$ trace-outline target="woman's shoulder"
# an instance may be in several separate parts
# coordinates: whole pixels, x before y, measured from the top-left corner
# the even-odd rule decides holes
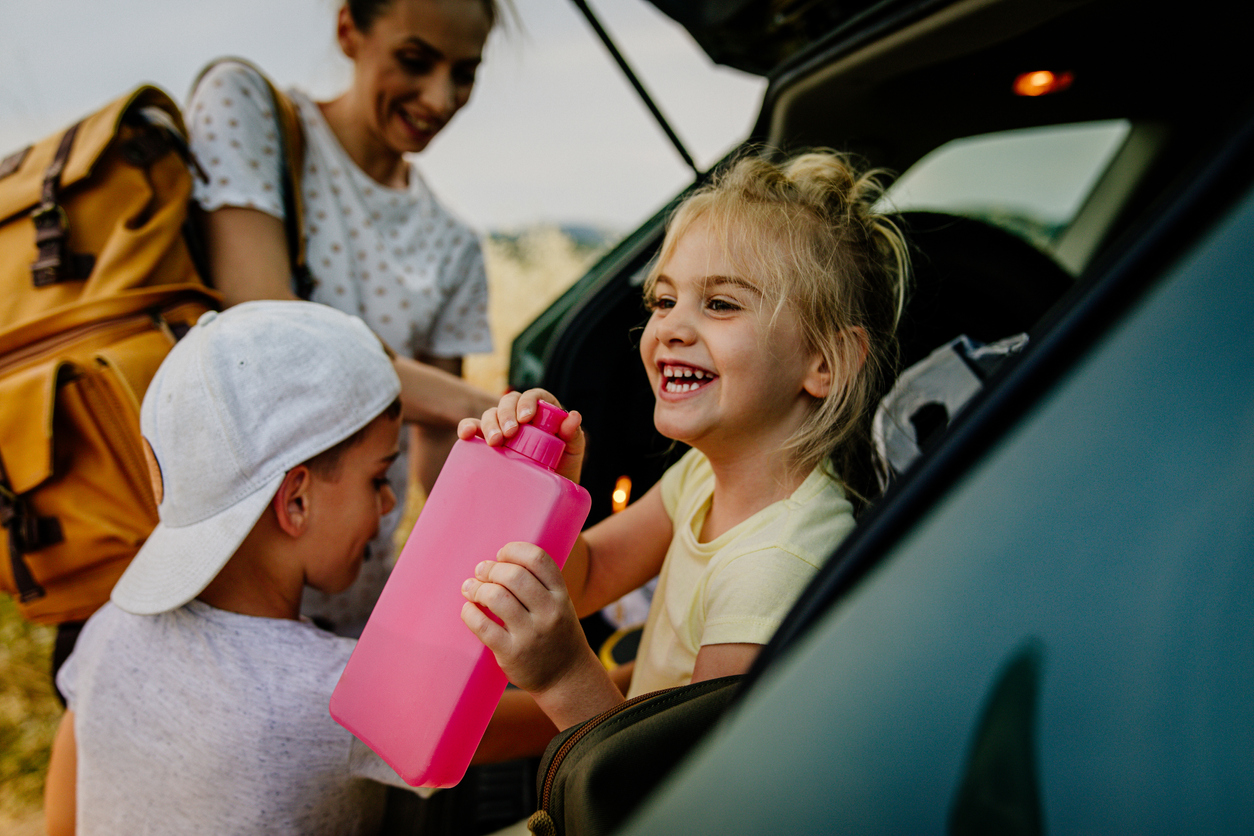
[[[215,89],[235,87],[256,90],[267,90],[267,79],[264,73],[256,66],[242,59],[228,57],[214,60],[204,67],[194,85],[193,98],[198,94],[208,93]]]
[[[268,120],[272,118],[272,89],[266,77],[258,68],[239,59],[220,59],[207,66],[195,83],[188,104],[188,109],[194,118],[203,114],[220,114],[225,117],[230,113],[230,118],[257,119]]]
[[[440,229],[460,238],[468,236],[477,241],[477,235],[473,226],[465,221],[443,202],[427,182],[415,160],[411,157],[407,159],[409,175],[409,191],[413,197],[423,203],[434,228]]]

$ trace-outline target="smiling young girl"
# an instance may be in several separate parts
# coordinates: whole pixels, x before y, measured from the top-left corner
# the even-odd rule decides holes
[[[870,440],[870,418],[896,360],[895,328],[903,302],[907,263],[904,241],[890,219],[871,210],[881,191],[873,173],[861,173],[842,155],[810,152],[779,166],[758,157],[745,157],[678,208],[644,290],[652,312],[639,347],[655,396],[654,424],[662,434],[693,447],[637,502],[584,532],[561,573],[547,554],[531,544],[511,543],[466,581],[463,620],[492,651],[512,682],[529,693],[559,730],[620,703],[624,698],[585,641],[577,620],[660,575],[627,696],[745,671],[823,561],[854,525],[854,509],[875,491]],[[536,390],[505,396],[497,407],[458,426],[463,439],[480,432],[489,444],[499,444],[535,415],[535,400],[552,396]],[[560,469],[577,480],[585,446],[578,413],[572,412],[560,430],[568,445]]]
[[[396,352],[405,419],[421,428],[416,457],[421,482],[429,489],[463,418],[480,414],[497,400],[459,380],[462,355],[491,350],[487,316],[487,281],[477,234],[440,205],[409,156],[423,151],[470,100],[487,37],[499,15],[496,0],[349,0],[339,9],[336,28],[337,45],[354,66],[352,80],[343,94],[319,103],[297,90],[287,91],[299,112],[305,149],[301,186],[308,265],[315,281],[311,299],[360,317]],[[191,146],[208,179],[197,183],[195,198],[202,209],[211,280],[228,305],[255,299],[293,299],[292,272],[284,228],[283,165],[275,115],[265,79],[247,64],[227,61],[215,65],[199,82],[187,109]],[[393,533],[403,508],[408,471],[404,451],[390,475],[398,507],[386,518],[359,581],[348,593],[332,598],[311,592],[305,614],[322,618],[346,636],[359,632],[386,579]]]

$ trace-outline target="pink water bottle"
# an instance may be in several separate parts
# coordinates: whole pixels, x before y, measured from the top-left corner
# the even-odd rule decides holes
[[[588,491],[554,472],[565,446],[555,432],[568,413],[541,401],[536,416],[501,447],[490,447],[481,439],[457,440],[404,547],[330,700],[331,716],[383,758],[410,786],[451,787],[461,780],[508,682],[493,655],[461,621],[462,585],[480,561],[491,560],[507,542],[518,541],[540,545],[560,566],[565,562],[591,507]]]

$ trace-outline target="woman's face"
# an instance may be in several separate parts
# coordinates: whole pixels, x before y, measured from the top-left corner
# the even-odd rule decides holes
[[[356,27],[346,7],[340,10],[338,37],[344,52],[355,64],[354,89],[363,120],[384,146],[398,153],[421,152],[469,99],[490,26],[483,0],[391,0],[364,32]]]

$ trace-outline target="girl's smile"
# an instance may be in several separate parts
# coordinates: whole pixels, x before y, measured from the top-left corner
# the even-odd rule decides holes
[[[684,364],[667,363],[664,359],[658,363],[662,381],[660,395],[683,395],[713,383],[718,376],[711,371]]]

